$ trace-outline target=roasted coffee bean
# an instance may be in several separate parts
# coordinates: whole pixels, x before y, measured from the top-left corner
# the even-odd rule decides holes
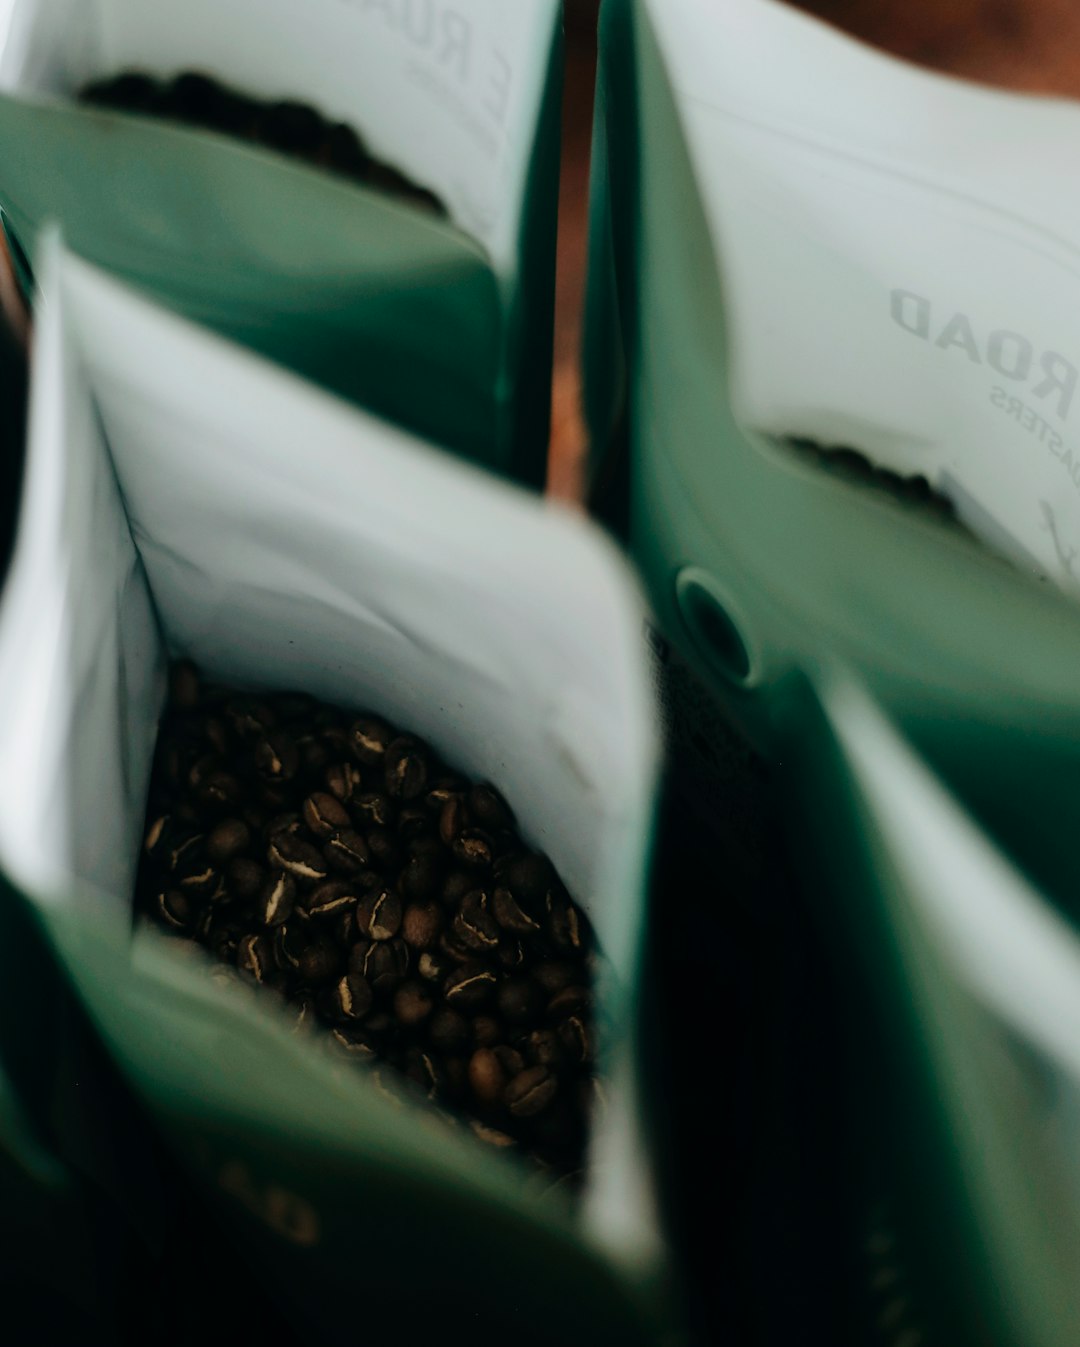
[[[523,1118],[535,1117],[552,1104],[558,1092],[557,1076],[545,1064],[524,1068],[505,1088],[501,1098],[514,1117]]]
[[[352,752],[360,763],[382,767],[388,745],[394,740],[394,733],[386,722],[374,717],[360,717],[353,722],[349,731],[349,742]]]
[[[515,1139],[506,1133],[474,1119],[469,1124],[471,1130],[478,1140],[489,1146],[502,1149],[512,1148],[517,1145]]]
[[[432,1054],[419,1048],[412,1048],[407,1051],[402,1064],[405,1075],[422,1089],[429,1100],[436,1100],[442,1092],[444,1085],[443,1073],[437,1060]]]
[[[339,979],[334,989],[334,1009],[337,1016],[344,1020],[362,1020],[371,1008],[374,993],[371,985],[363,975],[355,973],[348,973]]]
[[[445,1007],[435,1011],[431,1019],[428,1031],[430,1041],[433,1047],[444,1053],[453,1053],[464,1049],[470,1041],[470,1028],[468,1020],[460,1013]]]
[[[488,894],[479,890],[474,890],[464,898],[452,925],[453,935],[466,947],[480,953],[490,953],[498,948],[500,937],[499,927],[488,909]]]
[[[541,926],[521,908],[511,890],[504,887],[496,887],[492,896],[492,909],[495,919],[504,930],[522,935],[533,935],[540,932]]]
[[[298,971],[300,967],[300,956],[310,942],[309,934],[299,925],[287,922],[276,928],[274,934],[274,956],[278,967],[283,971]]]
[[[328,792],[341,803],[353,802],[362,787],[362,774],[354,763],[340,762],[327,766],[324,773],[324,780]]]
[[[331,1029],[331,1040],[335,1048],[350,1058],[362,1062],[374,1062],[377,1058],[378,1049],[366,1027],[360,1030],[350,1025]]]
[[[279,832],[272,838],[267,849],[267,859],[271,865],[287,871],[301,882],[317,883],[327,878],[328,872],[327,864],[319,850],[293,833]]]
[[[454,909],[458,906],[467,893],[471,892],[476,886],[475,876],[463,870],[454,870],[445,880],[442,887],[441,900],[446,907]]]
[[[482,829],[468,828],[456,837],[452,845],[453,854],[463,864],[475,869],[484,869],[491,865],[493,858],[493,851],[490,837]]]
[[[473,1053],[468,1065],[468,1079],[474,1095],[483,1105],[491,1105],[501,1101],[505,1090],[509,1082],[507,1074],[494,1048],[481,1048]]]
[[[226,883],[230,892],[237,898],[246,899],[255,897],[264,882],[266,871],[258,862],[246,857],[237,857],[228,864],[225,873]]]
[[[420,1024],[430,1016],[435,1006],[435,997],[430,985],[419,981],[409,981],[402,984],[394,994],[393,1003],[394,1013],[399,1023],[410,1028]]]
[[[527,1037],[525,1049],[526,1057],[530,1065],[545,1065],[557,1070],[565,1060],[565,1051],[558,1035],[552,1030],[535,1030]]]
[[[535,1021],[543,1003],[543,993],[535,983],[522,979],[501,982],[496,993],[496,1006],[499,1013],[509,1024],[520,1025]]]
[[[468,809],[475,823],[491,832],[513,828],[515,822],[513,814],[503,797],[490,784],[480,783],[472,787],[468,795]]]
[[[205,866],[205,857],[204,838],[202,834],[188,834],[175,840],[167,855],[167,869],[176,875],[194,873]]]
[[[306,995],[302,995],[290,1002],[290,1014],[294,1033],[302,1033],[310,1031],[317,1023],[314,999]]]
[[[326,862],[336,873],[348,876],[358,876],[367,868],[371,858],[369,848],[359,833],[350,830],[342,832],[328,841],[322,849]]]
[[[276,968],[273,945],[265,935],[250,934],[244,936],[238,941],[236,960],[238,970],[257,982],[264,983]]]
[[[578,953],[585,948],[585,935],[576,907],[570,902],[549,893],[547,899],[548,912],[546,930],[551,941],[557,948],[569,952]]]
[[[400,858],[400,850],[396,838],[387,830],[377,827],[369,830],[366,835],[366,841],[372,864],[386,872],[396,868]]]
[[[315,793],[305,800],[302,811],[302,817],[312,833],[321,838],[332,838],[334,834],[350,829],[351,825],[350,815],[341,802],[332,795],[325,793]]]
[[[281,732],[274,732],[263,736],[256,740],[252,748],[252,756],[257,770],[264,780],[274,783],[290,781],[295,774],[299,763],[299,755],[294,741]]]
[[[292,914],[296,898],[296,882],[289,873],[279,870],[271,871],[260,892],[255,914],[256,922],[265,927],[274,927],[284,925]]]
[[[363,964],[363,971],[377,993],[383,996],[391,994],[400,984],[408,973],[410,965],[409,949],[401,939],[370,943]]]
[[[468,787],[465,781],[456,777],[442,777],[432,785],[424,798],[425,807],[437,815],[440,813],[447,800],[454,796],[463,795]]]
[[[397,825],[397,832],[400,840],[411,847],[413,843],[418,842],[430,835],[431,821],[427,812],[421,807],[415,805],[402,808],[398,816]],[[415,858],[410,854],[410,863]]]
[[[436,858],[421,852],[409,857],[399,877],[399,886],[403,896],[410,900],[423,901],[433,897],[440,889],[441,867]]]
[[[310,918],[317,919],[332,918],[346,913],[351,918],[359,897],[357,890],[347,882],[334,880],[323,882],[310,891],[306,897],[303,905]]]
[[[247,825],[239,819],[231,818],[222,821],[213,828],[206,837],[206,856],[214,865],[224,866],[235,857],[246,851],[251,844],[251,832]]]
[[[296,964],[297,972],[303,981],[313,986],[324,985],[339,976],[342,959],[338,948],[325,939],[316,938],[299,951]]]
[[[155,904],[157,913],[163,923],[171,929],[185,932],[191,930],[196,918],[197,908],[189,896],[177,889],[166,889],[159,894]]]
[[[575,978],[579,976],[578,971],[572,963],[559,961],[543,961],[532,970],[532,977],[549,996],[553,996],[574,982]]]
[[[209,899],[216,891],[221,880],[221,873],[204,861],[199,864],[187,867],[188,873],[178,871],[176,877],[180,888],[186,893],[196,898]]]
[[[591,1001],[590,991],[585,987],[573,984],[563,988],[549,999],[546,1009],[546,1016],[551,1021],[560,1020],[570,1015],[583,1013],[589,1008]]]
[[[438,827],[439,837],[446,847],[452,847],[455,841],[469,823],[468,812],[464,798],[457,793],[448,797],[441,808]]]
[[[446,979],[443,985],[444,1000],[455,1009],[465,1010],[481,1006],[489,1000],[497,981],[496,976],[488,967],[476,962],[471,962],[462,965]]]
[[[526,947],[521,940],[503,937],[500,941],[496,956],[498,964],[509,972],[523,971],[528,963],[528,955]]]
[[[357,796],[353,802],[355,811],[363,827],[389,829],[394,825],[395,807],[386,794],[375,791],[365,791]]]
[[[443,924],[443,911],[438,903],[432,901],[424,903],[413,903],[405,908],[402,919],[402,935],[406,943],[417,950],[427,950],[435,945]]]
[[[475,962],[476,951],[459,940],[453,932],[444,930],[438,938],[438,950],[456,965]]]
[[[171,848],[172,836],[172,823],[170,814],[163,814],[156,817],[147,829],[144,840],[144,851],[146,855],[154,859],[164,857]]]
[[[400,736],[387,746],[384,759],[385,787],[387,794],[393,799],[412,800],[424,793],[428,778],[428,766],[427,755],[422,745],[410,736]]]
[[[374,941],[385,941],[394,938],[400,929],[403,915],[401,900],[393,890],[384,887],[366,895],[357,906],[357,925],[361,935]]]
[[[417,963],[417,970],[420,977],[427,981],[438,983],[442,983],[454,967],[454,962],[440,951],[427,950],[420,954]]]
[[[588,1062],[592,1055],[592,1046],[590,1032],[584,1016],[580,1013],[569,1016],[558,1024],[556,1031],[563,1046],[572,1059],[580,1063]]]
[[[494,1047],[500,1042],[503,1036],[503,1026],[491,1015],[482,1014],[474,1016],[472,1023],[472,1029],[473,1043],[476,1048],[485,1047]]]
[[[534,853],[519,853],[500,858],[495,870],[498,883],[509,888],[521,905],[531,912],[535,912],[543,905],[547,892],[555,881],[555,876],[550,863],[545,856]]]

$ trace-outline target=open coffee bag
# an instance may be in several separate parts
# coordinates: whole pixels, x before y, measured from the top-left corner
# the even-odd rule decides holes
[[[597,448],[611,440],[624,361],[630,443],[624,462],[630,545],[645,574],[663,632],[763,745],[769,741],[772,697],[793,667],[809,667],[827,650],[846,659],[903,718],[1004,724],[1018,700],[1073,706],[1080,630],[1068,593],[1074,489],[1067,458],[1073,401],[1068,249],[1070,197],[1059,188],[1079,112],[1068,103],[987,90],[902,65],[772,0],[739,0],[718,7],[699,0],[607,0],[602,16],[591,340],[591,412]],[[906,489],[913,474],[952,503],[957,519],[944,518]],[[844,445],[892,477],[856,472],[851,455],[829,458]]]
[[[654,1218],[635,1045],[644,873],[650,838],[656,738],[640,644],[642,608],[624,566],[588,524],[466,468],[143,300],[53,241],[42,246],[28,469],[13,567],[0,612],[0,854],[5,874],[31,901],[105,1043],[191,1172],[211,1191],[265,1275],[268,1293],[328,1342],[355,1342],[357,1323],[391,1332],[407,1296],[411,1332],[445,1333],[447,1315],[464,1314],[480,1340],[594,1340],[611,1332],[641,1342],[651,1333],[664,1262]],[[596,990],[610,1032],[601,1053],[609,1106],[593,1120],[585,1191],[577,1202],[538,1192],[534,1173],[425,1111],[392,1103],[364,1075],[295,1039],[266,997],[214,984],[201,953],[132,923],[131,897],[141,840],[147,782],[169,655],[193,658],[209,677],[246,689],[299,689],[339,705],[374,710],[426,737],[466,774],[496,782],[514,807],[524,836],[548,853],[591,921],[611,975]],[[380,1292],[356,1303],[356,1275]]]
[[[31,267],[35,234],[46,219],[59,219],[78,251],[175,309],[442,445],[530,484],[543,482],[549,402],[561,71],[560,6],[552,0],[383,3],[256,4],[249,0],[191,5],[21,0],[14,6],[0,68],[0,143],[3,149],[0,199],[8,235]],[[328,121],[353,128],[374,156],[436,195],[449,211],[445,220],[376,190],[216,132],[75,103],[85,86],[133,68],[163,80],[194,70],[256,100],[305,102]]]

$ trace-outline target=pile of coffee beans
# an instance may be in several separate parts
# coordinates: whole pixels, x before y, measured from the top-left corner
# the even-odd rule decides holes
[[[953,502],[932,488],[926,477],[920,474],[905,476],[892,470],[876,465],[861,451],[848,447],[825,447],[810,439],[796,437],[789,440],[789,444],[800,453],[814,459],[824,468],[852,482],[884,491],[894,499],[923,508],[941,518],[957,523]]]
[[[377,1072],[387,1062],[424,1098],[467,1119],[478,1138],[496,1147],[516,1147],[562,1174],[579,1170],[595,1081],[591,991],[595,946],[587,919],[570,898],[549,860],[524,845],[507,802],[491,785],[470,782],[446,767],[428,745],[371,714],[357,716],[299,694],[247,695],[202,683],[190,663],[174,665],[170,701],[160,731],[149,798],[137,904],[171,932],[202,944],[244,979],[284,996],[299,1026],[326,1025],[332,1050]]]
[[[261,101],[229,89],[205,74],[187,71],[166,82],[137,71],[128,71],[83,87],[79,96],[82,101],[105,108],[151,116],[225,133],[344,175],[367,186],[389,192],[417,206],[445,216],[445,209],[435,194],[415,184],[400,172],[371,156],[356,131],[344,123],[331,123],[308,104],[293,100]]]

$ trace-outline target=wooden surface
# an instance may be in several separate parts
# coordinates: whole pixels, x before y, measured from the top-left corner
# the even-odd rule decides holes
[[[787,0],[794,5],[891,54],[923,66],[995,86],[1036,93],[1080,97],[1080,0]],[[556,305],[555,369],[549,491],[564,500],[581,499],[585,435],[580,413],[580,329],[586,265],[587,184],[596,52],[595,39],[597,0],[567,0],[567,67]]]

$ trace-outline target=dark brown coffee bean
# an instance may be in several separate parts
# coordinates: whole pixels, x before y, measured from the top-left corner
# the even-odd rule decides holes
[[[573,953],[581,952],[586,945],[584,923],[579,918],[579,912],[573,903],[548,893],[547,902],[548,913],[546,927],[547,933],[552,942],[560,949]]]
[[[157,914],[165,925],[174,930],[187,932],[192,929],[196,918],[197,908],[190,897],[177,889],[167,889],[158,894],[155,906]]]
[[[473,1053],[468,1065],[468,1079],[473,1092],[481,1104],[490,1106],[501,1101],[509,1080],[494,1048],[480,1048]]]
[[[475,876],[465,871],[459,870],[451,872],[444,882],[442,887],[441,900],[446,907],[456,909],[465,896],[476,887],[476,880]]]
[[[374,717],[360,717],[353,722],[349,731],[349,741],[353,754],[363,765],[382,766],[387,748],[396,736],[386,722]]]
[[[297,974],[303,981],[314,987],[325,985],[340,976],[341,954],[329,941],[317,938],[305,946],[297,955]]]
[[[213,867],[204,862],[200,865],[190,867],[190,873],[177,873],[176,878],[181,889],[187,894],[197,899],[210,899],[217,891],[221,882],[221,874]]]
[[[427,950],[435,945],[443,924],[443,911],[437,902],[412,903],[405,908],[402,919],[402,935],[407,944],[418,950]]]
[[[469,1123],[470,1129],[477,1138],[486,1145],[501,1149],[514,1148],[518,1143],[510,1135],[477,1120],[473,1119]]]
[[[468,796],[468,810],[477,825],[491,832],[513,828],[515,822],[513,814],[502,795],[489,784],[483,783],[472,786]]]
[[[555,874],[550,862],[546,857],[538,853],[522,853],[501,858],[496,869],[496,877],[500,884],[510,889],[519,903],[528,911],[535,912],[542,906],[549,890],[555,882]]]
[[[547,1109],[554,1101],[558,1091],[557,1078],[548,1066],[538,1065],[524,1069],[508,1084],[503,1092],[503,1102],[514,1116],[520,1118],[531,1118]]]
[[[306,1033],[312,1030],[317,1022],[314,1002],[312,998],[303,995],[290,1002],[289,1012],[292,1023],[292,1031],[296,1034]]]
[[[382,888],[366,895],[359,903],[357,909],[357,925],[361,935],[374,941],[391,940],[400,931],[403,914],[401,900],[392,889]]]
[[[256,897],[265,879],[266,871],[258,862],[246,857],[236,857],[227,866],[225,876],[228,889],[236,898],[247,899]]]
[[[354,810],[363,828],[376,827],[388,830],[394,825],[395,807],[386,794],[376,791],[367,791],[358,795],[353,802]]]
[[[400,850],[396,838],[386,830],[379,828],[371,828],[366,835],[366,841],[370,855],[371,863],[385,872],[395,869],[400,861]]]
[[[369,1012],[373,1001],[373,990],[369,982],[361,975],[354,973],[348,973],[339,979],[334,989],[334,1008],[336,1016],[344,1020],[360,1020]]]
[[[307,913],[314,919],[330,918],[347,913],[351,924],[353,911],[359,898],[356,888],[345,881],[332,880],[324,882],[316,886],[307,896],[304,903]]]
[[[441,841],[448,847],[452,847],[454,842],[469,823],[467,808],[463,797],[457,793],[448,797],[440,810],[438,830]]]
[[[165,859],[169,850],[172,840],[171,816],[163,813],[153,820],[146,832],[144,840],[144,852],[153,859]]]
[[[365,1063],[374,1062],[377,1058],[378,1047],[364,1026],[362,1030],[349,1025],[337,1027],[331,1030],[330,1039],[335,1049],[351,1059]]]
[[[256,982],[264,983],[276,969],[272,942],[264,935],[251,934],[243,936],[238,942],[236,960],[238,970]]]
[[[350,815],[341,802],[329,793],[315,793],[305,800],[302,810],[303,819],[311,831],[318,837],[324,839],[332,838],[334,834],[349,829],[351,825]]]
[[[472,1029],[473,1043],[475,1047],[494,1047],[500,1042],[503,1035],[503,1026],[491,1015],[482,1014],[474,1017],[472,1021]]]
[[[327,841],[323,850],[326,861],[337,873],[352,877],[358,877],[367,869],[371,858],[369,848],[359,833],[350,830],[343,832]]]
[[[264,839],[267,844],[280,834],[290,834],[294,836],[300,836],[302,825],[299,814],[289,811],[279,811],[269,817],[263,827],[262,833]]]
[[[362,938],[352,941],[349,947],[347,959],[347,971],[360,973],[366,976],[365,964],[368,953],[373,947],[373,942]]]
[[[510,889],[503,887],[497,887],[492,896],[492,909],[495,919],[503,929],[521,935],[532,935],[540,932],[541,926],[521,908]]]
[[[587,1063],[592,1058],[592,1044],[589,1027],[583,1014],[573,1014],[558,1024],[556,1031],[563,1046],[571,1058],[580,1063]]]
[[[435,997],[430,985],[416,981],[402,983],[394,994],[393,1003],[394,1014],[402,1025],[412,1028],[429,1018],[435,1006]]]
[[[255,914],[256,922],[265,927],[272,927],[284,925],[292,914],[296,898],[296,884],[291,875],[284,871],[274,870],[265,882],[260,892]]]
[[[389,995],[399,986],[409,971],[410,955],[408,948],[400,938],[391,940],[371,943],[363,960],[363,971],[377,993],[381,996]]]
[[[546,1012],[549,1021],[560,1020],[570,1015],[587,1012],[591,1003],[591,996],[589,990],[581,985],[572,984],[558,991],[548,1002]]]
[[[524,970],[529,961],[527,949],[521,940],[502,937],[496,956],[497,961],[501,967],[511,972],[519,972]]]
[[[252,842],[251,831],[241,819],[231,818],[222,821],[211,830],[206,839],[206,855],[214,865],[223,866],[248,849]]]
[[[410,900],[423,901],[433,897],[439,891],[442,867],[435,858],[422,852],[410,856],[401,872],[399,879],[399,886],[403,896]]]
[[[224,715],[236,735],[245,742],[260,740],[277,727],[277,718],[272,709],[265,703],[249,698],[232,698],[224,707]]]
[[[300,955],[309,943],[309,935],[299,926],[288,922],[274,930],[274,956],[278,968],[285,972],[296,971],[300,966]]]
[[[553,996],[564,988],[573,984],[580,975],[580,970],[572,964],[561,961],[546,961],[537,965],[532,972],[532,977],[549,996]]]
[[[431,836],[431,821],[427,812],[422,807],[413,805],[402,808],[398,816],[397,825],[398,836],[403,843],[410,844]]]
[[[446,979],[443,985],[444,998],[452,1008],[464,1010],[481,1006],[490,998],[497,980],[495,974],[488,968],[478,962],[471,962],[462,965]]]
[[[455,964],[459,965],[475,961],[476,952],[457,938],[451,931],[444,930],[438,938],[438,950]]]
[[[387,794],[393,799],[412,800],[423,794],[427,784],[428,774],[427,756],[421,744],[410,736],[400,736],[387,746],[384,759],[385,787]]]
[[[532,1065],[545,1065],[557,1070],[565,1060],[566,1054],[558,1035],[553,1030],[536,1030],[531,1033],[527,1039],[525,1051],[528,1062]]]
[[[461,863],[474,869],[481,869],[489,867],[493,859],[491,839],[484,831],[476,828],[468,828],[458,835],[453,842],[452,849],[454,855]]]
[[[454,1010],[444,1007],[436,1011],[432,1016],[428,1030],[428,1035],[433,1047],[444,1053],[453,1053],[463,1050],[470,1042],[470,1026],[464,1016]]]
[[[424,951],[419,956],[417,964],[418,975],[426,981],[440,983],[444,981],[454,967],[454,963],[440,951]]]
[[[195,873],[205,867],[205,858],[204,837],[200,834],[190,834],[176,838],[166,858],[168,868],[173,874],[180,875]]]
[[[452,923],[453,933],[460,942],[471,950],[482,953],[490,953],[498,948],[500,937],[499,927],[488,909],[488,895],[480,890],[474,890],[463,899],[459,910]]]
[[[444,805],[451,797],[463,795],[467,788],[467,784],[461,779],[454,777],[446,777],[439,780],[430,788],[424,798],[425,807],[436,815],[440,814]]]
[[[510,1024],[519,1025],[535,1020],[539,1013],[543,1002],[543,994],[535,983],[521,978],[502,982],[498,988],[496,995],[496,1006],[500,1015]]]
[[[299,755],[294,741],[282,732],[278,731],[266,735],[256,740],[252,748],[252,758],[256,769],[263,779],[273,783],[290,781],[295,774],[299,764]]]
[[[328,868],[322,854],[315,847],[293,834],[279,831],[272,839],[267,849],[267,857],[270,864],[286,871],[302,882],[317,883],[327,878]]]
[[[358,768],[352,763],[343,762],[332,764],[325,769],[324,779],[328,792],[337,800],[342,803],[352,802],[361,789],[362,777]]]

